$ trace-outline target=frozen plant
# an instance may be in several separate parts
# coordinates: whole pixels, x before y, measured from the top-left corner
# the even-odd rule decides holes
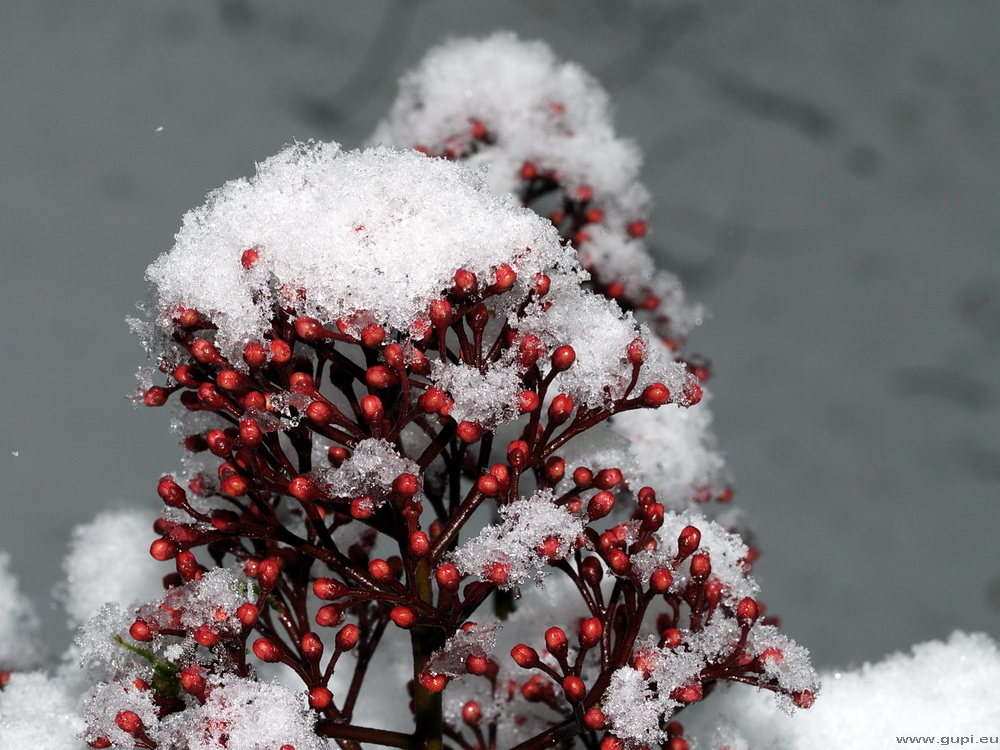
[[[151,266],[150,320],[137,323],[168,384],[145,387],[141,400],[156,407],[175,395],[192,419],[185,443],[192,455],[184,474],[162,478],[158,490],[167,507],[150,554],[176,565],[164,597],[126,617],[114,610],[88,629],[83,648],[108,671],[90,700],[88,740],[99,746],[180,747],[178,737],[204,737],[204,746],[266,747],[258,713],[261,665],[282,665],[283,685],[298,682],[298,691],[268,681],[268,692],[289,691],[267,740],[302,749],[328,737],[348,746],[543,748],[579,737],[587,747],[684,742],[670,717],[724,679],[772,689],[791,705],[809,706],[816,687],[804,653],[763,622],[743,542],[708,520],[666,512],[652,487],[638,485],[618,467],[589,461],[568,473],[561,453],[573,440],[617,414],[699,402],[699,380],[614,302],[583,287],[588,276],[550,222],[494,193],[467,167],[416,153],[380,148],[355,153],[320,144],[294,146],[259,165],[256,178],[230,183],[186,218],[174,248]],[[530,580],[557,591],[547,576],[565,576],[559,611],[517,604],[518,588]],[[404,638],[408,661],[369,674],[379,651]],[[494,649],[503,634],[503,609],[522,607],[510,655]],[[380,713],[364,705],[367,680],[377,681]]]
[[[695,502],[726,495],[702,404],[705,368],[681,355],[684,336],[696,318],[674,278],[655,273],[644,245],[646,202],[635,147],[613,136],[604,92],[578,68],[557,63],[546,48],[499,35],[480,42],[453,42],[427,59],[460,49],[473,61],[538,79],[513,87],[544,105],[525,104],[449,80],[448,65],[432,82],[466,87],[456,115],[427,93],[413,110],[460,123],[452,152],[432,139],[432,126],[406,125],[445,159],[385,145],[354,153],[333,144],[296,144],[258,165],[255,177],[228,183],[186,216],[173,248],[148,269],[152,290],[142,318],[133,321],[160,373],[141,371],[137,400],[153,408],[172,402],[186,454],[183,469],[158,481],[163,506],[149,553],[172,567],[159,598],[137,605],[129,601],[147,578],[137,566],[131,584],[68,586],[63,598],[76,621],[103,596],[116,597],[83,626],[77,648],[93,682],[85,697],[83,740],[93,748],[291,750],[372,748],[688,748],[677,714],[727,681],[772,691],[783,709],[811,706],[818,687],[805,651],[782,635],[764,614],[750,569],[753,554],[739,534],[693,511]],[[71,703],[71,682],[35,675],[19,680],[0,706],[0,733],[7,707],[49,688]],[[457,162],[481,155],[496,176],[513,163],[514,179],[507,185]],[[407,84],[382,137],[406,114],[406,94],[423,79],[424,64]],[[76,548],[103,530],[137,522],[103,518],[74,538]],[[549,217],[534,212],[553,197]]]

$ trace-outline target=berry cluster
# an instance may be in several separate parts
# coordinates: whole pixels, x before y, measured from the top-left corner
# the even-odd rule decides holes
[[[154,292],[146,321],[135,323],[166,381],[145,381],[136,399],[153,408],[174,402],[187,456],[185,471],[162,477],[157,488],[164,507],[149,554],[173,565],[162,598],[131,613],[109,609],[90,625],[84,657],[105,669],[87,704],[88,740],[93,747],[145,748],[228,747],[244,750],[313,750],[333,741],[347,750],[373,745],[455,750],[688,747],[674,714],[728,680],[771,690],[788,706],[809,706],[817,686],[806,655],[766,618],[749,568],[755,554],[737,534],[681,506],[730,495],[716,483],[703,421],[676,416],[701,402],[708,367],[678,354],[692,314],[666,277],[646,274],[644,205],[631,148],[579,116],[571,96],[593,82],[572,69],[554,76],[570,88],[566,107],[545,93],[539,149],[527,150],[513,119],[463,111],[443,126],[444,144],[424,148],[448,159],[383,148],[344,153],[334,144],[299,144],[262,163],[255,178],[228,184],[186,219],[173,250],[149,268]],[[461,165],[487,155],[517,172],[512,186],[523,205],[493,195],[484,180]],[[619,160],[622,174],[572,167],[593,145],[591,135]],[[496,48],[519,56],[521,43],[501,34],[482,43]],[[396,107],[397,119],[435,109],[428,98],[419,108]],[[547,219],[524,209],[550,203]],[[633,260],[604,264],[619,249]],[[684,480],[662,479],[683,463]]]

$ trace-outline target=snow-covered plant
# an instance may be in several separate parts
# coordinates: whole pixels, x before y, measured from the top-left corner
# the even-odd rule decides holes
[[[149,556],[172,566],[158,599],[132,603],[150,574],[129,555],[142,514],[103,516],[74,535],[73,548],[88,549],[88,539],[119,537],[129,574],[111,581],[92,575],[61,593],[74,623],[111,598],[82,628],[76,649],[88,672],[82,739],[93,748],[294,750],[371,748],[688,748],[677,714],[726,681],[773,691],[784,709],[811,706],[818,687],[805,650],[780,634],[765,613],[749,568],[754,557],[731,514],[701,515],[705,501],[730,499],[725,471],[710,434],[702,362],[683,353],[685,337],[702,313],[685,301],[677,278],[655,269],[646,247],[648,195],[638,180],[639,150],[614,134],[606,94],[581,68],[558,62],[545,46],[500,33],[484,40],[455,40],[434,51],[402,83],[400,98],[367,151],[345,151],[335,144],[296,144],[258,165],[256,176],[227,184],[186,216],[175,245],[149,268],[150,296],[134,325],[161,375],[143,369],[135,400],[156,408],[172,401],[186,454],[183,469],[158,481],[162,508]],[[74,679],[35,674],[21,679],[11,701],[0,702],[0,738],[30,698],[48,690],[60,712],[73,703]],[[0,650],[0,669],[23,669],[38,658],[26,648],[16,659]],[[20,605],[5,614],[30,632],[31,609]],[[111,569],[114,545],[88,561]]]

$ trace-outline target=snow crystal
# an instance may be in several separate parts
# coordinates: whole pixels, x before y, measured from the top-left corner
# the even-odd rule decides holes
[[[574,547],[584,528],[584,519],[555,504],[550,490],[540,490],[529,498],[523,498],[501,508],[502,524],[486,526],[478,536],[464,543],[452,553],[451,560],[461,572],[480,575],[508,589],[527,580],[531,570],[538,570],[545,566],[549,559],[563,559]],[[540,553],[540,547],[549,540],[556,540],[555,554],[550,558]]]
[[[458,421],[478,422],[484,429],[492,429],[501,423],[515,419],[519,416],[517,396],[524,389],[518,365],[512,356],[500,361],[491,363],[482,373],[478,368],[461,364],[446,364],[436,361],[432,364],[431,379],[435,386],[449,393],[454,403],[449,415]]]
[[[380,124],[371,140],[403,147],[421,146],[436,154],[468,146],[471,119],[481,122],[495,142],[477,144],[478,150],[461,156],[475,166],[490,164],[489,180],[494,189],[502,193],[513,191],[519,180],[519,172],[525,161],[537,164],[541,170],[554,170],[572,189],[585,185],[608,196],[616,196],[626,202],[628,213],[640,213],[649,197],[635,182],[642,160],[635,144],[614,136],[609,97],[597,81],[576,64],[560,62],[544,42],[525,42],[508,32],[499,32],[483,39],[453,39],[431,50],[422,61],[400,80],[400,92],[388,118]]]
[[[150,542],[155,538],[152,529],[154,514],[139,510],[103,511],[89,523],[78,525],[72,532],[68,551],[62,565],[67,581],[57,589],[57,596],[61,599],[68,614],[71,627],[77,627],[88,621],[106,602],[119,602],[125,605],[149,600],[162,594],[163,566],[151,558],[148,552]]]
[[[572,252],[560,246],[555,229],[540,217],[489,191],[482,178],[461,165],[386,148],[346,153],[336,144],[295,144],[258,165],[256,177],[234,181],[210,194],[206,205],[187,214],[172,250],[159,258],[146,273],[157,289],[160,324],[166,330],[178,306],[196,309],[217,324],[216,343],[222,353],[241,367],[240,351],[247,340],[260,340],[269,329],[273,308],[279,304],[330,324],[363,311],[375,321],[405,332],[427,313],[430,301],[452,286],[454,272],[462,267],[486,279],[500,264],[509,264],[530,278],[544,269],[568,261]],[[258,260],[247,270],[241,261],[245,249],[257,248]]]
[[[326,750],[328,744],[313,732],[315,716],[308,708],[303,695],[294,693],[287,687],[276,682],[262,682],[228,675],[210,680],[206,691],[207,699],[203,705],[193,705],[164,719],[158,728],[158,740],[163,750],[216,750],[223,745],[229,750],[273,750],[287,744],[298,750]]]
[[[42,658],[42,649],[38,638],[39,620],[30,602],[20,591],[16,579],[9,568],[10,556],[5,552],[0,552],[0,601],[3,605],[0,609],[0,670],[22,670],[34,666]]]
[[[135,655],[123,646],[119,640],[135,620],[134,615],[128,612],[118,602],[109,602],[103,606],[79,629],[75,641],[78,651],[79,662],[95,674],[102,674],[110,678],[117,673],[135,671]]]
[[[647,679],[640,670],[630,667],[622,667],[613,673],[609,686],[602,700],[602,709],[606,715],[613,733],[632,747],[640,745],[652,745],[665,739],[666,733],[660,728],[661,718],[669,719],[680,703],[670,696],[674,689],[692,683],[706,665],[705,657],[696,651],[662,649],[655,647],[655,639],[651,636],[646,646],[639,648],[648,654],[648,659],[652,664],[651,674]]]
[[[102,737],[107,738],[115,748],[130,749],[135,747],[135,739],[119,727],[115,720],[118,714],[123,711],[131,711],[138,715],[149,735],[154,741],[158,739],[157,724],[157,711],[154,703],[152,690],[141,690],[131,682],[124,681],[98,683],[87,697],[84,713],[84,720],[89,729],[88,734],[91,738]]]
[[[158,600],[139,607],[138,616],[150,624],[168,628],[182,627],[190,631],[207,624],[220,631],[237,632],[243,627],[235,613],[242,604],[256,600],[248,584],[230,568],[212,568],[199,579],[170,589]]]
[[[78,706],[78,696],[68,681],[39,672],[13,674],[9,682],[0,692],[0,748],[30,748],[34,750],[87,750],[87,745],[77,737],[85,728]]]
[[[363,440],[357,444],[353,454],[337,469],[327,469],[317,472],[317,476],[329,495],[345,498],[354,498],[369,494],[377,506],[381,505],[389,497],[394,480],[402,473],[410,473],[418,477],[422,474],[418,465],[413,461],[400,455],[390,443],[384,440],[371,438]]]
[[[996,699],[1000,675],[1000,653],[995,642],[985,635],[955,632],[947,641],[934,641],[914,646],[910,654],[896,653],[879,662],[848,671],[827,671],[821,674],[823,691],[813,707],[790,718],[777,706],[766,691],[753,691],[737,685],[716,692],[711,705],[689,717],[686,712],[684,722],[689,732],[707,737],[715,731],[717,739],[710,747],[718,747],[728,742],[780,750],[812,750],[823,747],[848,747],[858,750],[880,750],[898,745],[897,736],[934,738],[924,744],[978,744],[981,737],[996,739],[1000,725],[1000,703]]]

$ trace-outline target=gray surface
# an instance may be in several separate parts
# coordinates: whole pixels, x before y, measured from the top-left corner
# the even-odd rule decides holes
[[[1000,635],[998,364],[1000,357],[1000,220],[994,207],[1000,188],[999,3],[764,0],[753,3],[582,2],[281,2],[72,3],[37,0],[0,11],[0,255],[1,547],[11,551],[25,588],[41,602],[56,580],[68,530],[110,504],[155,503],[155,479],[178,464],[166,411],[134,410],[125,398],[143,354],[121,321],[144,294],[143,270],[170,242],[184,211],[200,203],[206,191],[240,175],[293,139],[332,139],[358,146],[393,100],[396,77],[446,34],[486,33],[500,26],[547,40],[562,57],[582,62],[612,90],[621,133],[635,137],[649,154],[645,177],[656,198],[654,244],[713,316],[693,337],[693,347],[714,359],[717,430],[737,479],[737,501],[755,518],[765,555],[758,567],[766,601],[821,665],[848,665],[960,628]],[[53,649],[67,641],[62,613],[42,607]]]

